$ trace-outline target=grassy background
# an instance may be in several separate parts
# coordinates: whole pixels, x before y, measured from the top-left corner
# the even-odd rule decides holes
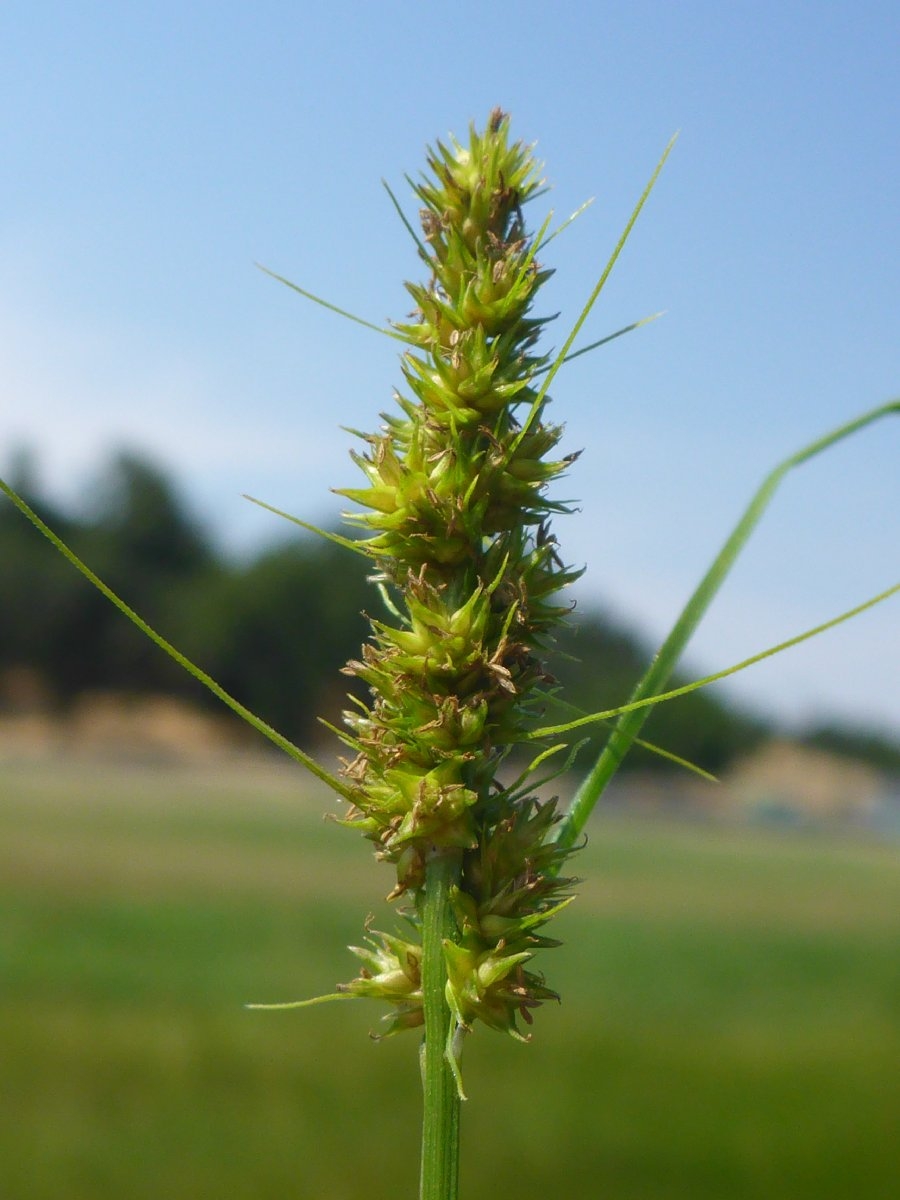
[[[279,764],[191,770],[6,764],[0,770],[0,1195],[5,1200],[153,1200],[411,1197],[416,1193],[419,1106],[413,1037],[373,1045],[366,1036],[380,1014],[362,1001],[285,1014],[248,1013],[243,1002],[315,996],[355,973],[344,944],[360,940],[362,920],[390,884],[354,836],[320,819],[329,801]],[[788,834],[600,819],[579,862],[582,898],[555,923],[566,947],[544,954],[542,965],[564,1002],[538,1014],[534,1044],[526,1048],[481,1030],[467,1047],[462,1196],[467,1200],[558,1196],[628,1200],[685,1200],[689,1197],[893,1200],[900,1175],[900,865],[894,846]]]

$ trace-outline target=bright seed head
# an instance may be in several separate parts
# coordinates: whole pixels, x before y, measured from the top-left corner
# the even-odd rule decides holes
[[[372,636],[348,671],[370,686],[371,701],[346,716],[349,742],[357,756],[347,769],[355,804],[347,820],[376,843],[378,856],[396,865],[397,883],[391,897],[410,894],[415,926],[427,858],[438,850],[461,855],[461,874],[451,900],[459,937],[447,940],[448,1001],[462,1026],[477,1020],[520,1037],[517,1021],[554,994],[526,966],[537,948],[553,943],[536,931],[559,908],[570,882],[557,876],[562,856],[546,843],[556,809],[504,788],[497,778],[503,759],[524,736],[548,679],[541,657],[554,625],[569,611],[554,596],[577,575],[561,564],[547,521],[565,507],[547,497],[546,488],[567,469],[573,456],[551,458],[563,431],[542,421],[546,396],[523,433],[520,414],[532,410],[545,360],[534,348],[544,322],[530,311],[547,272],[539,267],[525,228],[523,207],[543,185],[531,148],[510,140],[508,117],[495,109],[483,133],[471,128],[467,145],[438,143],[428,156],[429,173],[414,186],[420,205],[429,282],[406,285],[417,309],[411,321],[395,327],[411,344],[401,363],[407,391],[379,434],[363,436],[363,451],[353,454],[366,483],[339,493],[361,507],[348,518],[368,534],[363,544],[390,595],[395,615],[372,620]],[[349,991],[390,1001],[398,1011],[393,1028],[411,1027],[422,1018],[417,952],[410,943],[375,934],[369,950],[356,950],[366,966]]]

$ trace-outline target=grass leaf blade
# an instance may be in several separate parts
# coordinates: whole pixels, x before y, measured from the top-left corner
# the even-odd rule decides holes
[[[256,263],[257,268],[264,273],[309,300],[355,323],[396,340],[407,342],[406,338],[392,329],[377,325],[346,310],[324,299],[296,284],[259,263]]]
[[[282,518],[305,530],[316,534],[324,539],[344,548],[368,558],[368,554],[361,543],[303,520],[254,497],[244,493],[243,498],[262,509]]]
[[[5,481],[0,478],[0,489],[29,521],[33,524],[76,569],[143,633],[237,715],[344,798],[351,799],[351,789],[322,767],[310,756],[240,703],[205,672],[174,647],[143,619],[84,563]]]
[[[537,246],[537,253],[542,252],[544,248],[558,236],[590,207],[595,202],[595,198],[591,197],[581,205],[564,221]]]
[[[429,260],[429,253],[413,227],[394,193],[385,179],[381,179],[382,185],[387,193],[402,223],[410,235],[417,247],[420,255],[427,263]]]
[[[556,839],[563,846],[574,846],[594,806],[636,738],[654,702],[658,700],[684,649],[786,475],[791,471],[835,444],[886,416],[900,414],[900,400],[896,399],[865,413],[817,439],[776,466],[765,478],[729,537],[686,605],[647,671],[635,688],[627,711],[623,710],[604,748],[573,799],[567,815],[557,828]],[[832,626],[894,593],[895,587],[847,614],[784,644],[783,648]],[[775,647],[754,660],[775,652]],[[739,664],[730,673],[743,667]]]
[[[526,418],[514,447],[518,445],[527,433],[537,416],[554,377],[563,364],[571,349],[573,344],[599,296],[649,196],[653,189],[678,136],[677,132],[669,141],[638,201],[603,271],[556,358],[550,367]]]
[[[622,336],[654,321],[666,314],[664,310],[645,317],[570,353],[562,361],[562,366],[589,352],[613,341]],[[535,372],[535,377],[545,373],[551,369],[551,363]]]

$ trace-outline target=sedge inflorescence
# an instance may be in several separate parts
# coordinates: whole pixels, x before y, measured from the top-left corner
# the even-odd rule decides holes
[[[547,497],[546,486],[563,473],[575,456],[553,457],[563,429],[543,420],[547,399],[539,387],[550,361],[535,348],[546,319],[532,314],[534,298],[549,274],[535,260],[538,247],[526,232],[522,208],[543,186],[531,148],[510,139],[508,117],[497,109],[482,133],[471,128],[468,144],[438,144],[428,155],[429,173],[414,187],[422,205],[420,254],[431,273],[427,283],[406,285],[417,306],[409,322],[394,326],[409,345],[401,361],[407,392],[396,396],[399,408],[353,457],[367,478],[364,486],[339,492],[362,508],[347,518],[366,532],[358,544],[372,560],[391,616],[371,620],[372,636],[346,671],[368,684],[371,699],[345,715],[344,739],[356,756],[344,766],[353,801],[346,823],[362,831],[397,872],[392,898],[404,897],[413,933],[405,938],[370,932],[367,948],[354,948],[364,967],[343,992],[391,1002],[390,1032],[423,1024],[421,949],[418,933],[427,863],[435,856],[447,856],[455,867],[449,902],[456,931],[444,940],[448,1005],[460,1030],[478,1021],[521,1037],[517,1019],[555,995],[527,965],[538,947],[557,944],[539,930],[568,899],[571,880],[559,875],[564,856],[549,836],[557,819],[554,800],[537,800],[531,773],[507,785],[498,776],[510,750],[522,742],[552,683],[543,662],[554,628],[569,611],[557,594],[579,574],[563,565],[547,521],[566,506]]]

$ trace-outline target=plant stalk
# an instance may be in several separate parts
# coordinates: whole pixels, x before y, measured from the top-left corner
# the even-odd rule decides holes
[[[444,938],[452,932],[452,916],[449,904],[450,888],[459,873],[459,859],[457,853],[435,852],[426,865],[421,972],[425,1028],[422,1056],[423,1096],[424,1104],[420,1190],[420,1200],[456,1200],[458,1192],[459,1134],[460,1102],[456,1083],[445,1053],[451,1014],[445,997],[447,975],[443,946]]]

